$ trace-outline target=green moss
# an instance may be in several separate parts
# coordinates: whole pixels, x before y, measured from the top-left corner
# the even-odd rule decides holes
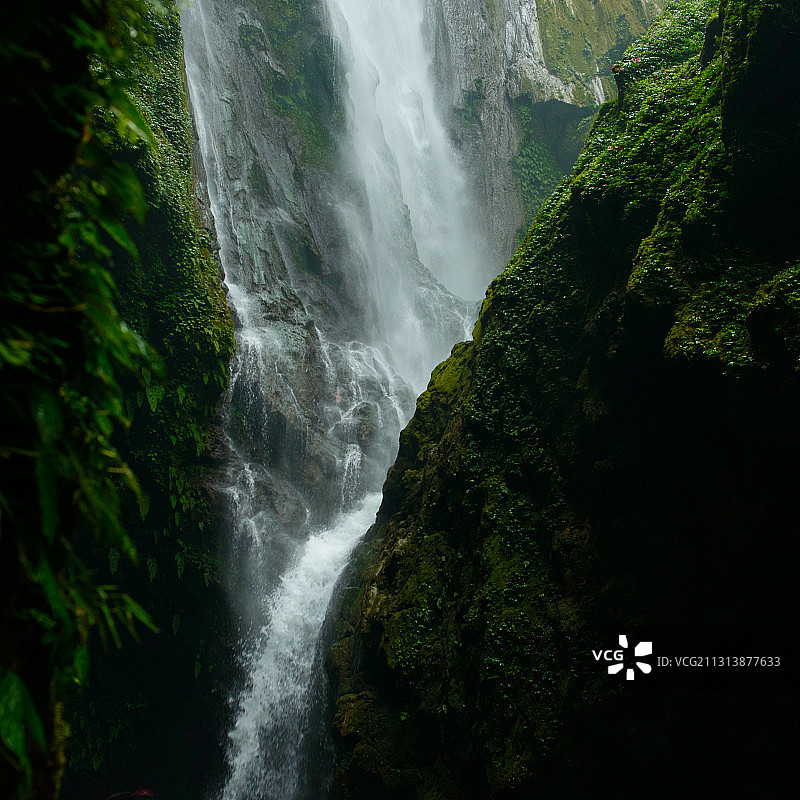
[[[324,122],[319,105],[315,103],[307,87],[305,76],[301,73],[293,80],[280,73],[272,72],[267,75],[265,90],[270,106],[280,115],[291,119],[303,143],[302,157],[305,163],[321,166],[328,165],[332,154],[333,140]]]
[[[609,75],[611,66],[622,54],[627,46],[642,34],[663,3],[639,2],[635,0],[617,0],[600,4],[584,0],[554,0],[536,6],[545,62],[550,71],[566,82],[578,81],[588,99],[592,97],[590,81],[596,74]],[[592,20],[593,24],[587,24],[587,20]]]
[[[513,101],[513,107],[522,127],[522,134],[516,155],[512,160],[512,167],[521,187],[525,219],[518,236],[519,242],[533,222],[540,207],[553,192],[558,184],[571,170],[591,126],[595,110],[553,100],[545,102],[534,102],[531,94],[522,94]]]
[[[220,281],[219,268],[210,255],[207,236],[196,219],[191,174],[191,139],[186,90],[182,75],[182,42],[177,13],[152,18],[157,38],[148,52],[146,71],[139,76],[134,96],[154,133],[154,146],[134,152],[122,150],[120,156],[131,159],[142,180],[149,212],[144,226],[130,230],[141,257],[139,262],[120,260],[115,272],[121,295],[120,310],[127,323],[149,340],[163,356],[167,371],[165,383],[147,375],[148,385],[129,396],[128,405],[134,419],[130,442],[134,462],[140,465],[154,506],[170,508],[170,517],[191,515],[205,504],[199,480],[190,480],[184,471],[197,471],[193,465],[206,448],[210,420],[222,391],[227,387],[233,344],[232,322]],[[160,534],[164,510],[155,525]],[[167,495],[160,503],[158,495]]]
[[[385,711],[385,726],[346,742],[338,776],[345,792],[353,790],[365,769],[384,797],[461,797],[457,785],[480,797],[593,796],[599,786],[634,790],[645,777],[680,787],[687,776],[679,746],[664,741],[663,726],[673,713],[678,729],[709,730],[707,705],[669,709],[641,693],[625,695],[587,656],[607,624],[617,632],[645,620],[662,624],[759,620],[792,608],[789,572],[774,565],[774,549],[761,547],[763,531],[793,530],[795,488],[785,472],[800,444],[796,412],[800,347],[796,192],[772,198],[767,188],[786,184],[776,165],[797,176],[797,104],[790,116],[781,103],[798,71],[795,60],[775,59],[771,52],[790,52],[800,29],[796,12],[759,3],[723,3],[719,18],[710,2],[675,2],[615,67],[621,95],[601,108],[571,177],[558,185],[507,268],[488,289],[471,342],[460,345],[434,373],[400,442],[369,552],[360,565],[363,589],[348,613],[349,663],[340,664],[349,692],[370,691],[371,705]],[[771,134],[753,78],[777,106],[782,133]],[[387,770],[417,770],[417,783],[388,787]],[[353,742],[378,754],[353,768]],[[791,538],[776,533],[776,549],[790,551]],[[780,157],[760,147],[766,135]],[[421,729],[436,734],[414,742]],[[724,738],[736,748],[737,730]],[[753,217],[764,227],[752,236]]]
[[[266,52],[267,48],[265,37],[261,29],[255,26],[243,23],[239,26],[238,33],[239,44],[246,49],[255,53],[262,52]]]
[[[532,129],[526,125],[525,133],[512,163],[513,168],[521,186],[525,219],[524,228],[525,232],[530,227],[540,206],[550,196],[563,175],[551,153],[543,143],[535,139]]]
[[[290,230],[288,237],[293,259],[293,263],[296,269],[319,275],[322,274],[322,266],[319,253],[315,244],[296,232]]]
[[[480,121],[481,112],[485,98],[482,79],[478,78],[474,80],[474,91],[466,91],[462,92],[463,100],[461,107],[456,109],[456,113],[459,119],[464,126],[470,126],[476,124]]]
[[[334,59],[332,44],[328,39],[319,35],[315,17],[319,10],[313,0],[260,0],[255,10],[263,24],[261,28],[250,25],[241,25],[239,29],[240,45],[254,53],[262,50],[270,55],[270,64],[264,76],[266,99],[275,112],[291,120],[302,143],[302,163],[317,167],[328,167],[333,154],[337,114],[337,102],[333,79]]]
[[[155,40],[140,47],[144,67],[134,73],[132,94],[154,136],[151,143],[133,148],[118,137],[108,145],[115,158],[131,165],[140,179],[148,210],[143,223],[127,225],[139,256],[117,252],[113,274],[120,292],[118,305],[122,319],[160,353],[164,370],[144,370],[143,384],[126,384],[124,403],[132,425],[120,445],[147,495],[147,514],[126,512],[127,524],[141,557],[138,568],[100,552],[89,555],[103,572],[113,566],[113,581],[124,584],[153,615],[162,631],[174,631],[182,646],[166,645],[164,633],[148,640],[146,653],[93,654],[93,689],[72,701],[69,712],[81,739],[71,751],[69,779],[91,786],[102,777],[123,781],[130,758],[151,759],[152,730],[161,728],[171,707],[173,731],[187,724],[180,710],[194,692],[210,691],[212,670],[221,660],[221,642],[204,643],[220,597],[217,543],[211,520],[209,441],[220,398],[228,386],[230,361],[234,348],[233,327],[208,231],[203,230],[195,205],[191,158],[191,128],[183,70],[183,48],[178,11],[149,12]],[[197,767],[174,761],[163,780],[181,783]],[[160,675],[160,680],[140,686],[141,670]],[[111,738],[106,734],[111,723],[116,733]],[[163,671],[163,663],[170,663],[169,675]]]

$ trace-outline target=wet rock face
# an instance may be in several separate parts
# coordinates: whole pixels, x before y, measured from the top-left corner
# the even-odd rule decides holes
[[[222,0],[203,4],[204,29],[188,27],[189,72],[193,75],[195,128],[199,133],[195,186],[201,210],[216,216],[219,252],[237,332],[238,347],[225,415],[230,456],[266,466],[272,476],[269,484],[293,486],[290,494],[314,516],[323,518],[337,507],[340,492],[336,477],[348,457],[348,436],[341,436],[342,421],[360,404],[369,404],[383,425],[362,423],[361,440],[386,460],[393,454],[400,421],[410,413],[411,395],[378,352],[366,346],[350,347],[347,342],[364,336],[364,320],[370,312],[359,299],[358,272],[353,266],[361,257],[347,244],[333,212],[338,184],[336,134],[340,102],[333,80],[334,59],[322,2],[230,4]],[[380,486],[383,468],[364,471],[362,488]],[[291,512],[284,521],[291,528],[296,515]],[[207,131],[220,132],[211,144]]]
[[[735,794],[776,794],[787,779],[794,717],[790,693],[707,692],[625,693],[587,657],[600,631],[647,623],[663,626],[792,624],[797,554],[793,467],[800,439],[797,416],[800,313],[797,239],[789,222],[800,213],[796,193],[783,193],[785,177],[798,175],[797,104],[788,112],[781,99],[797,76],[797,59],[775,60],[798,44],[800,22],[794,5],[725,0],[718,11],[714,3],[676,2],[616,68],[624,96],[602,110],[570,181],[550,200],[507,269],[490,287],[471,343],[463,343],[435,372],[404,433],[372,537],[355,568],[361,588],[348,597],[327,667],[338,690],[336,725],[340,754],[337,778],[344,798],[486,798],[636,796],[645,784],[652,796],[667,797],[688,785]],[[763,111],[770,101],[780,107],[768,126]],[[745,188],[743,176],[756,172],[756,192]],[[753,132],[770,128],[770,148]],[[729,772],[732,757],[748,770]],[[757,100],[752,76],[761,76]]]
[[[443,103],[454,109],[451,122],[455,138],[459,140],[478,193],[489,213],[488,235],[507,259],[519,240],[519,226],[531,223],[536,209],[523,201],[527,181],[547,181],[546,164],[539,164],[535,175],[514,168],[513,160],[531,135],[544,149],[546,162],[554,172],[547,187],[536,195],[536,207],[546,198],[559,178],[570,170],[589,127],[577,128],[582,116],[592,115],[597,106],[617,93],[610,68],[629,44],[640,36],[664,6],[663,0],[550,0],[537,2],[527,0],[427,0],[426,24],[433,54],[433,67]],[[550,164],[547,154],[560,145],[546,136],[551,112],[558,118],[560,105],[586,111],[575,119],[566,138],[577,138],[565,163]],[[533,121],[525,111],[530,106],[536,108]]]

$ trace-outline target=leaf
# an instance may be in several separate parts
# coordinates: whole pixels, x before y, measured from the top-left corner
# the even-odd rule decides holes
[[[73,680],[78,685],[83,684],[88,674],[89,666],[89,652],[88,645],[84,643],[80,645],[76,648],[73,660]]]
[[[147,612],[140,604],[127,594],[122,596],[127,612],[144,625],[154,633],[159,633],[160,630]]]
[[[115,547],[110,547],[108,553],[109,565],[110,571],[112,575],[116,573],[118,566],[120,555],[120,551]]]
[[[151,384],[146,387],[146,394],[152,413],[155,413],[159,402],[163,398],[165,391],[164,386]]]
[[[62,589],[49,563],[43,560],[34,565],[28,559],[23,557],[22,561],[27,574],[32,580],[40,585],[45,598],[53,613],[61,622],[66,631],[71,631],[73,627],[73,621],[66,604]]]
[[[117,649],[121,649],[122,643],[110,609],[104,597],[101,596],[100,610],[104,621],[105,621],[105,627],[111,636]],[[102,594],[100,589],[98,586],[98,594]],[[101,629],[103,627],[101,622]]]
[[[49,543],[53,542],[56,534],[59,517],[57,476],[52,468],[53,459],[42,452],[36,462],[36,473],[41,511],[42,532]]]
[[[32,358],[35,345],[33,341],[20,339],[8,339],[4,342],[0,342],[0,359],[6,362],[12,366],[22,366],[28,363]]]
[[[9,670],[5,672],[0,683],[0,740],[18,759],[27,775],[31,775],[31,767],[27,752],[27,741],[26,730],[43,750],[46,749],[44,730],[35,706],[26,686],[17,673]]]
[[[100,224],[103,229],[112,239],[135,259],[138,259],[138,251],[133,241],[125,228],[120,222],[108,219],[101,219]]]
[[[148,123],[135,103],[124,90],[116,93],[112,102],[111,110],[115,117],[120,134],[131,141],[138,138],[146,143],[152,148],[156,148],[156,140]]]
[[[51,391],[41,391],[34,402],[33,410],[40,436],[43,442],[57,442],[63,431],[63,421],[62,412],[59,401]]]

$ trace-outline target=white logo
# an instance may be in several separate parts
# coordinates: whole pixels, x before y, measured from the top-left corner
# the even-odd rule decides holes
[[[623,649],[613,650],[592,650],[596,662],[602,658],[608,661],[614,661],[619,662],[608,666],[608,674],[616,674],[622,671],[624,667],[624,650],[628,648],[628,641],[626,635],[619,635],[619,646]],[[651,655],[653,651],[652,642],[649,641],[645,642],[639,642],[634,649],[634,657],[639,658]],[[636,665],[643,673],[648,674],[652,671],[652,666],[646,662],[636,661]],[[635,670],[630,666],[626,671],[626,680],[634,680],[635,676]]]

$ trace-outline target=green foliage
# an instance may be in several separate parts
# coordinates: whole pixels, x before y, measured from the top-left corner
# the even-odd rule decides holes
[[[208,240],[199,236],[192,206],[189,124],[180,67],[182,55],[177,12],[142,0],[75,0],[50,7],[17,8],[0,41],[0,55],[6,74],[16,76],[2,96],[2,109],[15,119],[13,157],[3,161],[3,183],[10,188],[2,219],[7,271],[0,298],[0,372],[3,376],[0,434],[0,606],[0,672],[7,697],[0,714],[0,791],[5,796],[53,796],[60,780],[66,731],[54,699],[87,678],[89,630],[98,629],[100,647],[121,646],[125,630],[137,639],[141,628],[157,629],[141,605],[85,568],[75,549],[130,585],[121,554],[132,564],[143,551],[152,580],[158,565],[140,531],[146,517],[161,531],[170,492],[172,520],[208,513],[197,455],[205,448],[208,420],[227,381],[227,364],[233,345],[231,325]],[[100,555],[95,559],[86,543],[92,540]],[[209,567],[201,561],[201,576],[210,576]]]
[[[513,100],[513,107],[522,128],[522,134],[517,152],[512,161],[512,167],[521,187],[525,219],[517,237],[520,242],[535,219],[538,210],[572,168],[585,140],[593,118],[593,108],[582,109],[553,100],[543,103],[534,103],[531,94],[524,94]]]
[[[526,231],[529,228],[540,206],[552,193],[563,175],[552,155],[544,144],[536,140],[530,128],[526,127],[525,132],[517,152],[512,161],[512,166],[521,186],[525,219],[524,227]]]
[[[143,370],[141,383],[125,382],[125,407],[131,423],[120,446],[137,477],[147,501],[147,515],[135,516],[125,507],[126,525],[139,553],[140,568],[121,561],[113,579],[130,588],[150,611],[163,634],[156,640],[150,637],[142,653],[97,653],[90,689],[69,704],[69,717],[82,742],[70,752],[71,791],[90,794],[110,780],[129,781],[131,759],[161,764],[153,728],[167,738],[181,735],[188,709],[211,691],[207,675],[219,656],[217,640],[203,652],[201,667],[210,667],[195,681],[197,643],[220,616],[218,546],[211,526],[211,504],[207,487],[211,467],[208,452],[210,430],[220,396],[227,387],[234,344],[231,319],[221,285],[212,232],[203,230],[194,203],[191,164],[191,129],[183,71],[182,43],[177,12],[171,10],[150,20],[154,35],[137,48],[142,65],[133,71],[130,91],[152,136],[149,142],[138,146],[110,134],[105,146],[117,162],[128,164],[141,183],[148,214],[142,225],[129,221],[128,232],[140,257],[116,249],[113,275],[120,290],[119,311],[125,322],[162,354],[162,370]],[[170,764],[158,774],[165,789],[184,780],[174,754]],[[121,721],[115,737],[106,737],[109,717]],[[160,675],[160,679],[141,686],[141,670]],[[106,570],[103,553],[90,554],[99,571]]]
[[[92,769],[101,770],[106,763],[106,757],[109,749],[122,740],[131,729],[145,714],[145,698],[135,690],[131,692],[129,688],[119,685],[101,701],[91,701],[86,705],[85,713],[73,714],[71,724],[70,761],[87,764]],[[102,728],[95,728],[91,722],[95,716],[102,716],[104,723]]]
[[[326,165],[332,148],[332,139],[325,126],[318,105],[314,102],[307,86],[305,74],[300,73],[291,81],[281,74],[272,72],[266,76],[266,92],[270,104],[277,113],[292,120],[303,143],[303,160],[314,165]]]
[[[612,66],[635,39],[643,34],[649,23],[666,4],[658,0],[609,0],[599,3],[588,0],[552,0],[537,6],[537,17],[545,64],[552,74],[575,86],[573,100],[583,105],[594,104],[593,84],[599,75],[607,96],[614,92],[613,83],[610,79]]]
[[[219,268],[211,256],[209,235],[200,229],[194,209],[191,179],[191,137],[185,86],[181,75],[182,41],[176,12],[152,19],[154,42],[140,46],[139,54],[148,65],[136,75],[131,91],[154,138],[148,146],[133,148],[118,140],[109,145],[119,160],[131,163],[144,188],[144,198],[150,210],[145,226],[131,228],[131,236],[141,256],[138,261],[119,255],[114,273],[121,292],[120,312],[128,324],[150,342],[163,356],[165,370],[161,375],[145,371],[143,387],[126,386],[132,425],[125,447],[150,500],[150,512],[137,536],[142,547],[161,535],[166,525],[168,535],[191,519],[205,526],[209,507],[202,483],[203,468],[197,461],[207,447],[208,427],[221,393],[228,387],[229,362],[234,346],[230,316],[219,279]]]
[[[462,107],[456,109],[456,113],[459,119],[464,126],[470,126],[476,124],[480,121],[480,115],[485,97],[482,78],[476,78],[474,82],[474,91],[462,91],[463,99]]]
[[[14,109],[16,148],[4,169],[4,184],[13,196],[3,215],[3,244],[8,267],[0,298],[4,310],[0,324],[0,370],[3,376],[0,435],[0,557],[2,561],[2,644],[0,660],[5,699],[0,716],[0,753],[6,757],[0,770],[0,788],[7,796],[50,795],[57,789],[63,737],[51,693],[85,677],[86,636],[92,625],[115,644],[121,642],[119,627],[134,631],[134,620],[152,626],[149,616],[132,599],[109,586],[95,586],[73,551],[72,542],[78,523],[102,546],[113,546],[134,560],[137,552],[120,522],[122,487],[145,508],[138,483],[115,447],[115,434],[128,425],[119,380],[140,381],[143,369],[160,370],[154,351],[118,317],[116,290],[108,269],[112,249],[136,252],[122,218],[142,219],[145,209],[141,187],[129,165],[111,160],[105,147],[111,136],[137,147],[152,142],[152,134],[131,96],[131,70],[139,63],[132,46],[134,30],[141,40],[150,36],[148,18],[161,7],[140,2],[93,2],[86,0],[47,9],[18,9],[0,41],[0,54],[6,74],[19,75],[24,63],[28,82],[12,81],[3,96],[3,110]],[[103,109],[104,125],[91,125],[92,110]],[[51,768],[46,767],[48,748],[54,749]]]
[[[652,24],[643,38],[628,49],[613,71],[619,87],[626,87],[630,83],[645,80],[652,86],[657,82],[656,75],[676,66],[682,66],[699,55],[703,43],[706,23],[718,4],[712,1],[700,3],[690,0],[670,3],[668,13],[661,16]]]
[[[43,726],[32,699],[24,682],[15,672],[8,670],[0,672],[0,739],[6,749],[5,755],[11,758],[19,770],[28,775],[33,772],[28,753],[31,747],[30,739],[43,750],[46,746]]]

